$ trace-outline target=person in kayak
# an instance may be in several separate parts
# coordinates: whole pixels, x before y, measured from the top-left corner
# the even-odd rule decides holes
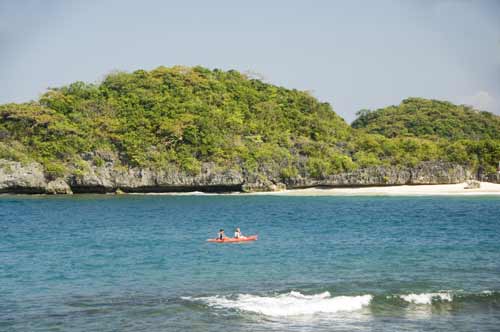
[[[236,228],[234,235],[234,238],[239,239],[244,239],[247,237],[243,235],[242,234],[240,230],[240,228]]]
[[[224,229],[220,229],[218,233],[217,238],[218,240],[222,240],[227,237],[225,235],[224,233]]]

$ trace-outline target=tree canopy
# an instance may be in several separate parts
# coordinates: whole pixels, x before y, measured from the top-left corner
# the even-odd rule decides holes
[[[443,102],[420,99],[406,99],[401,105],[375,111],[363,111],[351,127],[333,111],[330,104],[321,102],[306,92],[277,86],[254,79],[236,71],[177,66],[172,68],[160,67],[150,71],[115,72],[108,75],[98,84],[76,82],[66,86],[50,89],[35,102],[0,105],[0,159],[41,162],[49,173],[58,176],[84,170],[82,156],[91,151],[116,154],[124,167],[164,168],[173,166],[195,175],[200,172],[202,163],[211,162],[222,168],[258,173],[264,168],[278,169],[283,179],[291,178],[300,173],[317,178],[362,167],[382,165],[414,165],[425,160],[445,160],[475,165],[484,164],[491,168],[500,157],[499,138],[499,120],[494,115]],[[92,163],[100,165],[104,162],[96,153]]]
[[[352,124],[352,128],[361,128],[370,133],[379,134],[389,137],[417,137],[433,139],[437,137],[448,139],[500,139],[500,117],[488,112],[475,110],[469,106],[461,105],[455,105],[447,101],[431,100],[420,98],[409,98],[404,100],[397,106],[391,106],[373,111],[365,110],[358,112],[358,117]]]
[[[455,105],[446,101],[432,100],[420,98],[409,98],[404,100],[397,106],[391,106],[373,111],[365,110],[358,112],[358,118],[352,123],[352,127],[366,134],[377,134],[389,139],[404,140],[412,139],[421,143],[430,141],[441,147],[433,153],[433,158],[439,158],[459,163],[484,166],[488,172],[493,172],[500,159],[500,117],[488,112],[476,110],[469,106],[461,105]]]

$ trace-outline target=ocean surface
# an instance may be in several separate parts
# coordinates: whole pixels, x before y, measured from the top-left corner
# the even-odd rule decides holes
[[[309,197],[218,195],[182,196],[109,196],[83,195],[70,197],[0,196],[0,331],[357,331],[500,331],[500,197]],[[215,244],[205,242],[222,227],[230,234],[236,226],[245,234],[259,234],[259,241],[242,244]]]

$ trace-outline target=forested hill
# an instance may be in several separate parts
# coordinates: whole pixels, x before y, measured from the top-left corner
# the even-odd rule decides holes
[[[475,110],[470,107],[462,105],[458,106],[446,101],[432,100],[420,98],[409,98],[404,100],[397,106],[391,106],[372,111],[366,110],[358,112],[358,118],[351,124],[355,128],[362,128],[370,133],[381,134],[387,137],[393,137],[404,136],[430,138],[437,137],[449,139],[500,139],[500,117],[488,112]]]
[[[25,104],[8,104],[0,107],[1,122],[0,127],[3,143],[0,147],[0,158],[34,159],[43,163],[53,170],[63,174],[66,163],[78,164],[82,153],[90,151],[113,151],[118,152],[124,165],[144,167],[162,167],[168,164],[173,164],[193,173],[200,171],[200,162],[209,161],[225,166],[240,165],[255,169],[259,163],[292,163],[294,151],[300,150],[309,155],[322,155],[328,151],[327,159],[337,151],[336,142],[345,141],[350,131],[349,125],[333,111],[328,103],[321,103],[305,92],[282,88],[249,78],[236,71],[209,70],[201,67],[190,68],[182,67],[160,68],[150,71],[139,70],[132,73],[119,72],[108,75],[100,85],[77,82],[65,87],[52,89],[42,96],[38,102]]]
[[[96,187],[106,191],[118,188],[168,190],[175,186],[185,189],[226,184],[230,186],[246,184],[264,189],[277,183],[289,186],[379,184],[403,184],[417,181],[438,183],[450,181],[446,168],[436,177],[431,170],[422,178],[417,178],[409,170],[399,174],[397,169],[418,167],[423,163],[448,163],[474,169],[483,166],[492,173],[500,156],[499,117],[448,103],[418,99],[407,99],[399,106],[371,112],[363,112],[351,127],[333,111],[330,105],[319,101],[308,93],[268,84],[233,70],[226,71],[175,66],[171,68],[161,67],[150,71],[114,72],[97,85],[78,82],[63,87],[50,89],[35,102],[0,105],[0,192],[23,187],[29,192],[46,192],[50,181],[82,191],[94,191]],[[368,176],[360,170],[377,168],[377,175]]]

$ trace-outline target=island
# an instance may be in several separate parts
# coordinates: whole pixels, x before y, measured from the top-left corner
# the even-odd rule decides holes
[[[195,191],[208,192],[265,192],[304,188],[332,188],[415,185],[459,184],[471,180],[500,183],[497,167],[500,157],[500,116],[444,101],[408,97],[399,104],[380,109],[358,111],[356,120],[350,125],[335,112],[329,104],[318,100],[308,92],[276,86],[234,70],[227,71],[197,67],[174,66],[170,68],[160,67],[150,71],[114,72],[108,75],[99,84],[76,82],[63,87],[51,88],[36,101],[0,105],[0,193],[53,194],[92,193],[158,193]]]

